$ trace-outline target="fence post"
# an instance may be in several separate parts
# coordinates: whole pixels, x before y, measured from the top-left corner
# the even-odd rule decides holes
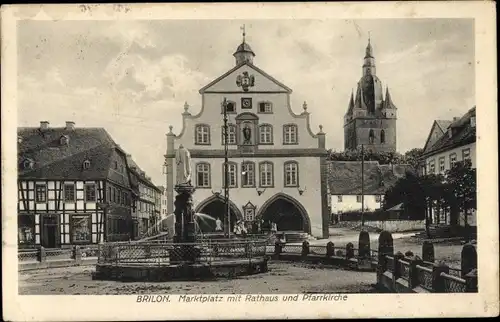
[[[418,265],[423,266],[423,260],[418,256],[413,256],[410,261],[409,272],[409,286],[412,290],[420,284],[419,279],[419,271],[416,266]]]
[[[477,268],[475,268],[472,270],[464,276],[464,278],[466,282],[466,292],[471,293],[479,292],[478,291],[478,273]]]
[[[81,261],[82,257],[82,253],[80,247],[76,245],[74,245],[72,251],[72,259],[74,259],[76,261]]]
[[[307,256],[310,252],[310,246],[308,241],[306,239],[304,242],[303,240],[302,247],[301,256],[303,257],[307,257]]]
[[[424,241],[422,247],[422,260],[425,262],[430,262],[434,263],[435,259],[434,250],[434,246],[432,243],[428,241]]]
[[[282,253],[282,245],[280,241],[278,239],[275,243],[274,253],[277,257],[278,256]]]
[[[396,285],[396,280],[400,278],[401,276],[400,266],[399,262],[400,260],[405,258],[404,254],[398,251],[394,256],[393,273],[392,271],[393,277],[393,286],[394,290],[397,290]]]
[[[335,255],[334,253],[335,249],[334,244],[332,241],[329,241],[326,246],[326,257],[331,257]]]
[[[449,268],[445,263],[441,262],[433,264],[432,279],[432,286],[433,292],[438,293],[445,293],[445,281],[444,279],[441,275],[441,273],[445,273],[448,274],[449,272]]]
[[[45,262],[46,260],[46,252],[44,247],[42,246],[40,246],[39,250],[38,248],[37,257],[37,261],[41,262]]]
[[[392,234],[387,231],[382,231],[379,236],[378,243],[378,249],[377,272],[377,283],[379,284],[381,281],[381,277],[383,273],[387,270],[387,260],[386,256],[393,256],[393,241]]]
[[[462,249],[461,256],[461,277],[464,278],[470,272],[474,269],[477,269],[477,254],[476,247],[471,244],[465,244]]]

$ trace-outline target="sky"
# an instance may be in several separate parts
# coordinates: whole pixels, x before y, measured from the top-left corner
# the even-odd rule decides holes
[[[183,106],[186,101],[194,115],[200,110],[201,98],[198,90],[233,67],[235,63],[232,55],[242,40],[240,25],[246,25],[246,40],[255,53],[254,64],[292,89],[291,104],[296,113],[302,112],[302,102],[307,101],[313,133],[321,123],[327,135],[327,148],[339,151],[343,149],[343,117],[347,109],[350,96],[361,76],[364,53],[370,35],[377,67],[377,75],[385,88],[389,87],[392,100],[398,109],[397,136],[399,153],[423,145],[435,119],[450,119],[463,114],[475,104],[474,24],[472,19],[389,19],[367,20],[185,20],[97,21],[18,21],[18,126],[38,126],[40,121],[49,121],[51,126],[64,126],[65,121],[74,121],[77,127],[104,127],[121,147],[128,152],[156,185],[164,185],[162,167],[166,144],[165,136],[171,124],[177,134],[181,131]]]

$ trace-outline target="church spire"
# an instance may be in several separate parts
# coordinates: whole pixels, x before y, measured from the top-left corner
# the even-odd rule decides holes
[[[235,57],[236,61],[236,65],[239,65],[244,63],[248,63],[253,64],[253,57],[255,57],[255,54],[251,48],[246,42],[246,32],[245,25],[244,25],[240,27],[240,28],[242,32],[242,42],[238,47],[236,51],[233,55]]]
[[[367,45],[364,59],[363,70],[363,76],[370,75],[376,75],[376,71],[375,60],[373,52],[373,48],[371,44],[371,34],[368,39],[368,45]]]

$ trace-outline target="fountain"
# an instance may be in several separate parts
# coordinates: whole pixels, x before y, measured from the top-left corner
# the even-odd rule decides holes
[[[174,203],[174,213],[165,217],[160,223],[173,217],[174,221],[172,242],[166,241],[162,234],[151,236],[135,242],[124,242],[107,243],[99,245],[99,254],[95,272],[92,278],[104,280],[163,281],[178,279],[190,280],[223,276],[228,277],[266,272],[268,259],[266,252],[267,240],[232,238],[221,239],[198,238],[202,233],[196,220],[215,219],[208,215],[195,213],[193,209],[193,200],[192,196],[195,190],[191,183],[190,153],[180,145],[176,155],[177,172],[175,190],[177,194]]]

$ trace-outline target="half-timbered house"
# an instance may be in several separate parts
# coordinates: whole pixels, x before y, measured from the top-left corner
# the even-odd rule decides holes
[[[130,240],[131,205],[131,189],[126,154],[113,140],[104,128],[77,128],[73,122],[67,122],[65,127],[50,128],[48,122],[41,122],[39,127],[26,127],[18,128],[18,242],[21,247],[43,246],[49,248],[63,247],[76,244],[91,244],[107,241]]]

